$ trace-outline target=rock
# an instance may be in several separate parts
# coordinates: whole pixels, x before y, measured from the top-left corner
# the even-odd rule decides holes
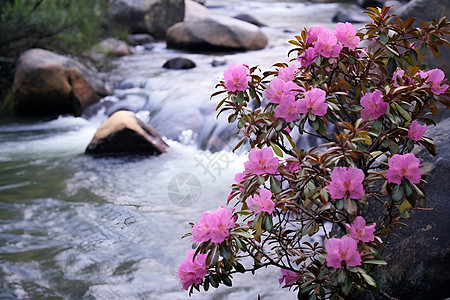
[[[142,77],[138,76],[136,77],[130,77],[125,79],[125,80],[115,83],[114,86],[115,89],[123,89],[140,88],[144,88],[148,80],[146,77]]]
[[[168,47],[173,48],[177,48],[190,50],[213,51],[223,51],[229,50],[233,51],[240,50],[259,50],[266,47],[268,40],[262,31],[255,25],[229,17],[216,15],[212,15],[203,19],[199,19],[188,22],[180,22],[170,27],[167,31],[166,39]]]
[[[128,35],[128,39],[127,39],[130,44],[134,46],[138,45],[142,45],[155,42],[155,38],[149,34],[143,33],[139,33],[137,34],[132,34]]]
[[[338,23],[336,22],[362,23],[369,23],[372,21],[370,17],[363,13],[364,10],[359,7],[355,5],[353,5],[348,8],[339,10],[334,16],[332,20],[332,21]]]
[[[450,16],[450,0],[412,0],[403,6],[398,12],[399,17],[403,20],[405,20],[410,17],[417,17],[427,22],[431,21],[433,18],[437,20],[444,16]],[[440,47],[440,56],[437,60],[431,52],[424,56],[424,62],[428,69],[439,68],[443,70],[449,78],[450,76],[450,47],[444,45]],[[416,20],[417,21],[413,25],[421,28],[420,22]],[[448,40],[450,37],[448,34],[444,36]]]
[[[386,5],[385,4],[386,0],[357,0],[358,5],[363,8],[374,7],[379,7],[381,8]]]
[[[157,38],[164,38],[167,28],[174,24],[183,20],[185,9],[185,4],[184,0],[142,0],[138,1],[134,0],[111,0],[111,4],[110,4],[112,12],[109,17],[111,21],[126,29],[130,33],[148,33]]]
[[[195,68],[196,66],[196,64],[192,61],[188,59],[180,57],[172,59],[171,59],[166,62],[163,66],[163,68],[170,69],[188,69]]]
[[[203,5],[198,3],[198,2],[191,0],[185,0],[185,12],[184,21],[187,22],[193,21],[197,19],[202,19],[211,15],[210,11]]]
[[[228,62],[225,58],[221,57],[215,57],[211,63],[212,66],[214,67],[223,66],[227,64]]]
[[[118,111],[111,116],[99,127],[92,140],[86,149],[86,153],[110,153],[108,154],[117,153],[125,154],[134,153],[138,153],[152,155],[156,155],[167,152],[168,145],[162,139],[158,132],[149,125],[137,119],[134,112],[126,111]]]
[[[102,98],[111,93],[107,88],[102,80],[98,76],[96,72],[88,68],[76,60],[41,49],[31,49],[22,53],[18,60],[13,85],[14,97],[13,101],[14,109],[17,114],[48,115],[71,114],[79,116],[84,108],[98,101]]]
[[[193,0],[193,1],[198,3],[202,5],[205,5],[206,1],[207,0]]]
[[[433,211],[422,211],[410,212],[411,216],[415,221],[406,221],[410,228],[398,226],[396,232],[397,236],[391,236],[389,243],[383,254],[388,265],[377,270],[375,276],[384,292],[399,299],[423,300],[434,299],[443,299],[450,296],[450,205],[448,193],[448,174],[450,174],[450,150],[448,146],[450,142],[450,119],[438,123],[436,127],[430,129],[426,136],[432,137],[436,143],[437,156],[433,157],[422,147],[415,153],[427,171],[423,178],[428,182],[425,186],[427,196],[424,203],[424,207],[433,208]],[[380,299],[374,294],[367,294],[362,299]]]
[[[262,23],[258,20],[252,16],[251,16],[247,14],[242,13],[235,16],[233,17],[236,19],[247,22],[259,27],[266,27],[266,25]]]
[[[98,61],[104,59],[105,56],[110,57],[118,57],[132,54],[126,42],[112,38],[108,38],[99,42],[98,44],[92,47],[89,53],[89,57],[93,59]]]

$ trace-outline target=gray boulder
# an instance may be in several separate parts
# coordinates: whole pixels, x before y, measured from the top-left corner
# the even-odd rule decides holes
[[[92,140],[86,149],[86,153],[93,154],[128,154],[135,153],[151,155],[156,155],[167,152],[168,146],[162,139],[158,132],[154,128],[138,119],[134,112],[121,110],[112,115],[99,127]]]
[[[94,70],[88,68],[76,60],[41,49],[31,49],[22,53],[18,60],[14,79],[13,90],[14,93],[13,102],[14,111],[18,114],[47,115],[72,114],[77,116],[80,115],[84,108],[98,101],[102,98],[111,93],[102,80]]]
[[[410,220],[405,222],[410,226],[408,228],[399,226],[396,231],[397,236],[390,236],[389,244],[383,254],[388,266],[377,269],[376,278],[384,292],[399,299],[423,300],[434,299],[444,299],[450,297],[450,203],[448,177],[450,173],[450,151],[448,147],[450,140],[449,130],[450,126],[450,120],[447,119],[439,123],[426,134],[436,140],[437,156],[433,157],[422,147],[416,153],[424,166],[422,170],[426,172],[424,179],[428,182],[425,186],[427,197],[424,203],[424,207],[434,209],[430,211],[422,211],[410,212],[411,216],[415,221]],[[374,294],[367,294],[361,299],[380,299]]]
[[[163,68],[170,69],[188,69],[195,68],[196,66],[196,64],[191,60],[185,58],[179,57],[177,58],[171,59],[166,62],[163,66]]]
[[[112,12],[109,17],[111,21],[126,29],[131,33],[148,33],[157,38],[164,38],[167,28],[174,24],[183,20],[185,11],[185,4],[184,0],[142,0],[138,1],[134,0],[112,0],[110,5],[112,10]]]
[[[191,0],[185,0],[185,16],[183,21],[188,22],[198,19],[202,19],[206,17],[211,15],[211,12],[203,5],[198,3],[198,2]]]
[[[357,0],[358,5],[362,7],[362,8],[375,7],[383,7],[385,4],[386,0]]]
[[[209,51],[240,50],[259,50],[265,48],[268,42],[267,38],[263,32],[255,25],[229,17],[216,15],[212,15],[205,18],[191,21],[178,23],[170,27],[167,31],[166,39],[168,47],[191,50]]]
[[[259,27],[265,27],[266,25],[262,23],[254,17],[250,15],[242,13],[235,16],[233,17],[239,20],[247,22]]]

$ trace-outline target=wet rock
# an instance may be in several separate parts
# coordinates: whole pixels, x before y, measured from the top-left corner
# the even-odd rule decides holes
[[[259,27],[265,27],[266,25],[262,23],[258,20],[252,16],[247,14],[239,14],[235,16],[234,17],[234,18],[239,20],[247,22]]]
[[[127,43],[123,41],[112,38],[108,38],[99,42],[99,43],[91,48],[89,55],[92,59],[97,60],[101,60],[107,57],[118,57],[128,55],[132,54],[131,53]]]
[[[101,153],[104,154],[121,154],[136,153],[152,155],[156,155],[167,152],[168,146],[162,139],[158,132],[154,128],[138,119],[134,112],[126,111],[121,110],[115,113],[110,117],[100,126],[86,150],[86,153],[95,154]]]
[[[367,23],[371,22],[371,19],[367,15],[363,13],[364,10],[359,7],[355,5],[353,5],[348,8],[339,10],[334,16],[332,20],[332,21],[338,23],[336,22],[362,23]]]
[[[196,64],[191,60],[185,58],[179,57],[177,58],[171,59],[164,63],[163,68],[170,69],[188,69],[195,68],[196,66]]]
[[[116,83],[114,85],[115,90],[116,89],[123,89],[140,88],[144,88],[148,80],[146,77],[131,77]]]
[[[138,45],[142,45],[155,42],[155,38],[152,35],[144,33],[139,33],[135,34],[132,34],[128,35],[128,41],[131,45],[135,46]]]
[[[385,6],[385,4],[386,0],[357,0],[358,5],[363,8],[374,7],[381,7]]]
[[[131,111],[136,113],[142,110],[144,110],[148,102],[148,96],[149,95],[136,93],[137,94],[128,94],[125,98],[118,101],[106,109],[106,115],[110,116],[119,111]]]
[[[184,21],[187,22],[192,21],[198,19],[202,19],[211,15],[211,12],[203,5],[198,3],[198,2],[191,0],[185,0],[185,14]]]
[[[22,53],[18,60],[15,74],[13,87],[14,95],[13,103],[14,109],[17,114],[39,115],[54,115],[65,114],[80,115],[84,108],[98,101],[102,98],[111,93],[103,81],[94,70],[88,68],[76,60],[41,49],[31,49]]]
[[[211,63],[212,66],[214,67],[223,66],[227,64],[228,62],[225,58],[221,57],[215,57]]]
[[[450,16],[450,0],[412,0],[403,6],[398,12],[399,17],[403,20],[405,20],[410,17],[417,17],[427,22],[431,21],[433,18],[437,20],[444,16]],[[450,76],[450,47],[446,46],[440,46],[440,56],[437,60],[431,52],[424,56],[424,62],[428,69],[439,68],[443,70],[449,78]],[[421,28],[420,22],[416,20],[413,26],[417,26]],[[450,38],[450,35],[444,35],[447,40]]]
[[[428,182],[425,186],[427,196],[424,203],[424,207],[433,208],[433,211],[422,211],[410,212],[411,216],[415,221],[406,221],[408,228],[399,226],[395,233],[399,236],[392,236],[389,240],[389,244],[384,252],[383,256],[388,264],[386,267],[379,268],[375,276],[384,292],[399,299],[423,300],[434,299],[442,299],[450,297],[450,230],[450,203],[448,193],[448,174],[450,174],[450,150],[448,146],[450,142],[450,120],[448,119],[439,123],[426,134],[436,141],[437,156],[433,158],[422,146],[416,154],[424,166],[421,171],[426,171],[426,175],[422,178]],[[360,299],[380,299],[376,294],[369,294]]]
[[[131,33],[148,33],[157,38],[164,38],[167,28],[176,23],[182,21],[184,17],[185,7],[184,0],[142,0],[138,1],[134,0],[112,0],[110,5],[112,12],[109,17],[110,21],[116,23],[127,30]]]
[[[216,15],[212,15],[205,18],[187,22],[180,22],[170,27],[167,31],[166,39],[168,47],[191,50],[209,51],[240,50],[259,50],[265,48],[268,42],[267,38],[261,30],[255,25],[229,17]]]

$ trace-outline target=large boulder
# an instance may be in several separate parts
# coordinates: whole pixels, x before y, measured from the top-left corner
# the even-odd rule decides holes
[[[167,28],[174,24],[183,20],[185,11],[185,0],[111,0],[111,4],[112,12],[109,18],[112,22],[118,23],[121,27],[126,29],[130,33],[148,33],[157,38],[164,38]]]
[[[425,186],[427,196],[423,207],[434,209],[430,211],[422,211],[410,212],[411,216],[415,221],[406,221],[409,227],[397,227],[396,236],[390,236],[388,247],[384,251],[383,255],[388,265],[377,270],[376,277],[383,291],[389,295],[401,299],[419,300],[442,299],[450,297],[450,200],[448,188],[448,174],[450,174],[450,150],[448,146],[450,142],[450,120],[448,119],[439,123],[426,134],[436,141],[437,157],[432,157],[424,148],[420,148],[416,155],[420,159],[426,174],[423,178],[428,182]],[[372,293],[361,299],[380,299]]]
[[[124,154],[135,153],[151,155],[156,155],[167,152],[168,145],[163,141],[161,137],[155,129],[149,125],[136,118],[135,112],[121,110],[114,113],[99,127],[92,140],[86,149],[86,153],[99,154]]]
[[[195,1],[191,0],[185,0],[185,13],[184,20],[182,21],[189,22],[198,19],[202,19],[206,17],[211,15],[211,13],[208,9],[208,8],[201,4]]]
[[[92,46],[89,52],[89,57],[95,60],[99,61],[105,59],[105,57],[118,57],[132,54],[127,43],[123,41],[113,38],[108,38],[101,41],[96,45]]]
[[[444,16],[450,17],[450,0],[412,0],[401,8],[398,12],[399,17],[404,20],[410,17],[417,17],[427,22],[431,21],[433,19],[439,19]],[[446,73],[447,77],[450,77],[450,47],[445,45],[440,47],[441,54],[438,60],[432,55],[431,50],[424,58],[424,62],[428,68],[440,68]],[[413,25],[421,27],[420,22],[416,21]],[[450,37],[450,35],[446,35],[447,41]]]
[[[217,51],[230,50],[259,50],[266,47],[268,40],[264,33],[255,25],[229,17],[216,15],[212,15],[202,19],[198,19],[178,23],[172,26],[167,30],[166,39],[168,47],[191,50]]]
[[[110,93],[103,81],[98,76],[96,72],[74,59],[41,49],[31,49],[22,53],[19,57],[17,64],[14,80],[13,89],[14,93],[13,102],[14,111],[18,114],[51,115],[67,114],[80,115],[83,109],[96,102]]]

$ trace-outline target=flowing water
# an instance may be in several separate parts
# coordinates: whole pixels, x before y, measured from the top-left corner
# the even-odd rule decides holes
[[[182,289],[176,275],[177,268],[191,244],[190,239],[180,239],[189,229],[188,223],[198,220],[203,210],[213,210],[225,203],[229,187],[236,172],[242,171],[247,154],[229,152],[234,141],[224,138],[228,131],[224,117],[216,120],[214,111],[215,103],[208,99],[226,66],[212,67],[211,62],[216,60],[268,67],[274,62],[287,61],[286,54],[290,47],[287,42],[291,36],[305,26],[316,24],[331,25],[330,20],[338,8],[346,4],[315,4],[298,1],[206,1],[212,12],[231,16],[246,12],[270,26],[262,29],[269,37],[269,46],[261,51],[219,55],[187,53],[166,49],[165,43],[156,43],[153,50],[147,51],[137,48],[135,54],[117,59],[113,62],[114,68],[106,74],[106,79],[117,87],[114,95],[106,98],[86,111],[82,117],[61,116],[53,120],[0,119],[0,299],[188,299],[187,292]],[[141,119],[154,126],[165,138],[170,147],[169,153],[154,157],[133,156],[101,158],[85,155],[84,151],[96,130],[109,114],[121,108],[125,108],[135,111]],[[264,299],[295,299],[295,293],[278,287],[278,270],[268,268],[255,275],[236,275],[233,288],[222,287],[205,293],[195,293],[192,299],[256,299],[258,294]],[[198,66],[190,70],[166,70],[161,67],[168,59],[180,56],[190,58]],[[214,148],[223,150],[210,153],[211,144],[206,145],[207,138],[212,136],[216,141]]]

